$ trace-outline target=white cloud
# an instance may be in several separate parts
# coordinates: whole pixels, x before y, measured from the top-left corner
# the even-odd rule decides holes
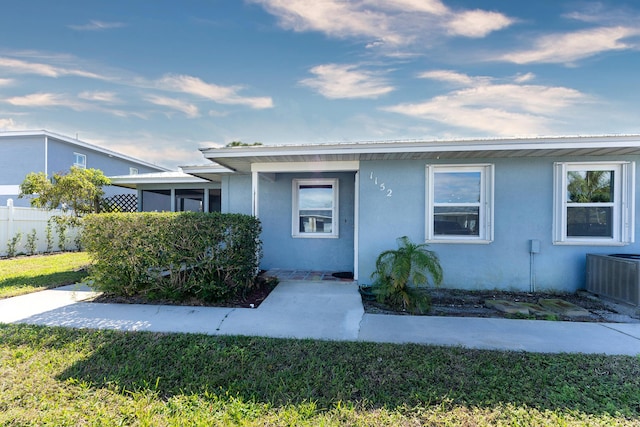
[[[387,107],[383,110],[423,119],[436,121],[452,126],[486,132],[492,135],[537,135],[547,133],[552,123],[556,121],[563,111],[587,100],[587,96],[571,88],[516,84],[519,77],[515,78],[516,83],[495,84],[492,80],[485,77],[469,77],[464,80],[464,75],[448,72],[457,82],[468,82],[467,87],[417,103],[405,103]],[[423,77],[431,78],[446,77],[447,72],[422,73]]]
[[[0,86],[8,86],[14,83],[14,81],[15,80],[11,79],[0,78]]]
[[[63,106],[75,109],[79,109],[80,105],[76,100],[64,94],[46,93],[40,92],[42,93],[35,93],[23,96],[19,96],[8,98],[4,101],[12,105],[24,107],[40,107]]]
[[[375,98],[393,91],[394,87],[388,84],[387,80],[381,77],[376,73],[364,70],[358,70],[356,65],[325,64],[314,67],[309,71],[316,76],[299,81],[303,85],[309,87],[326,97],[332,99],[351,98]]]
[[[17,130],[19,127],[12,118],[0,118],[0,130],[8,131],[9,130]]]
[[[283,28],[298,31],[320,31],[339,38],[358,36],[363,36],[383,39],[395,43],[400,41],[399,36],[392,31],[388,29],[388,17],[383,13],[372,8],[364,9],[362,2],[347,2],[332,0],[311,2],[307,0],[255,0],[266,8],[268,12],[278,17]]]
[[[79,98],[84,99],[89,101],[93,101],[113,104],[114,103],[121,103],[122,101],[118,99],[115,93],[106,91],[84,91],[77,95]]]
[[[449,34],[463,36],[473,38],[481,38],[486,36],[492,32],[506,28],[512,24],[514,20],[502,14],[497,12],[478,10],[472,10],[454,14],[453,18],[446,24]]]
[[[134,133],[107,135],[101,135],[104,139],[91,142],[100,146],[109,148],[117,152],[124,153],[129,155],[155,164],[172,166],[179,165],[185,165],[204,164],[202,155],[196,148],[197,144],[193,142],[178,144],[176,138],[145,132]],[[114,143],[114,141],[125,141],[121,143]]]
[[[158,80],[152,81],[139,76],[126,76],[121,72],[112,72],[110,76],[103,75],[72,66],[54,65],[54,63],[76,63],[80,61],[72,57],[59,55],[53,57],[42,54],[29,52],[25,53],[16,53],[16,56],[25,56],[43,58],[48,58],[52,64],[47,63],[0,56],[0,69],[5,69],[16,74],[32,74],[54,78],[65,76],[76,76],[104,81],[121,86],[139,88],[144,90],[151,89],[185,93],[210,100],[220,104],[243,105],[255,109],[273,108],[273,100],[269,97],[249,97],[240,95],[239,92],[245,88],[241,86],[221,86],[211,83],[207,83],[196,77],[185,75],[168,75]],[[120,102],[112,92],[104,91],[84,91],[78,95],[80,99],[111,103]],[[4,82],[0,81],[0,86]]]
[[[120,28],[125,26],[125,24],[120,22],[107,22],[95,20],[91,20],[89,23],[80,25],[68,25],[68,28],[79,31],[99,31],[116,28]]]
[[[90,103],[84,102],[76,97],[67,94],[39,92],[21,96],[16,96],[2,100],[8,104],[19,107],[32,108],[40,108],[59,107],[68,108],[77,111],[98,111],[120,117],[129,117],[133,116],[145,119],[144,115],[138,112],[130,112],[121,110],[106,108]]]
[[[48,77],[57,78],[63,76],[76,76],[102,80],[106,80],[106,77],[90,72],[79,69],[60,67],[44,63],[24,61],[24,60],[5,57],[0,57],[0,67],[17,74],[33,74]]]
[[[640,35],[640,27],[631,27],[617,26],[615,27],[603,27],[578,31],[570,33],[546,35],[536,40],[533,49],[505,54],[498,58],[502,60],[519,64],[538,63],[569,63],[605,52],[610,51],[631,49],[639,47],[638,42],[623,41],[628,38]]]
[[[146,98],[146,100],[156,105],[164,106],[184,113],[187,117],[191,118],[195,118],[199,116],[199,112],[198,107],[194,105],[183,101],[171,98],[160,96],[155,95],[151,95]]]
[[[480,79],[484,79],[485,78],[472,77],[465,74],[453,71],[447,70],[433,70],[418,74],[418,78],[423,78],[435,80],[442,81],[459,85],[467,86],[472,84]]]
[[[529,73],[522,74],[518,74],[514,79],[516,83],[524,83],[532,80],[536,77],[534,73],[529,72]]]
[[[389,53],[397,54],[397,47],[418,46],[423,48],[432,42],[432,38],[440,36],[459,36],[476,38],[483,37],[492,32],[508,27],[514,20],[500,13],[480,10],[466,10],[456,11],[448,8],[439,0],[356,0],[352,1],[326,0],[311,2],[307,0],[251,0],[261,5],[270,13],[278,18],[280,26],[286,29],[300,32],[307,31],[317,31],[338,38],[363,38],[367,40],[367,47],[389,48]]]
[[[448,13],[448,8],[439,0],[371,0],[364,3],[367,4],[371,4],[381,8],[388,8],[397,10],[421,12],[436,15],[444,15]]]
[[[273,108],[273,100],[269,97],[246,97],[240,96],[237,92],[244,88],[240,86],[220,86],[215,84],[207,83],[196,77],[184,75],[167,75],[156,82],[156,88],[161,89],[186,93],[211,100],[217,103],[223,104],[244,105],[254,109]]]
[[[637,25],[638,18],[638,12],[631,7],[623,5],[618,5],[608,4],[601,2],[588,2],[586,3],[580,3],[576,4],[579,8],[563,15],[565,18],[582,22],[587,23],[605,25],[623,25],[632,26]]]

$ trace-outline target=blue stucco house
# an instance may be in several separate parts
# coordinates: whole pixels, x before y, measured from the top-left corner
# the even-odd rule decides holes
[[[451,288],[574,291],[584,287],[586,253],[640,253],[637,231],[636,173],[640,156],[640,136],[602,136],[517,139],[349,143],[308,145],[257,146],[202,149],[204,157],[227,169],[219,174],[222,212],[236,212],[256,215],[262,221],[264,253],[262,268],[351,271],[360,283],[369,283],[377,255],[383,250],[396,248],[396,238],[405,235],[415,242],[427,242],[439,255],[445,274],[443,286]]]
[[[159,210],[174,211],[194,210],[254,214],[263,224],[263,269],[284,269],[352,272],[361,285],[369,282],[378,253],[396,247],[396,238],[407,235],[414,242],[427,242],[438,254],[445,273],[443,287],[477,289],[574,291],[585,287],[585,254],[640,253],[637,232],[636,174],[640,155],[640,136],[609,136],[433,141],[410,141],[248,146],[201,149],[209,165],[182,167],[182,171],[112,177],[113,184],[138,190],[139,211]]]
[[[0,206],[5,206],[8,199],[12,199],[15,206],[21,206],[28,207],[30,203],[28,199],[18,199],[19,186],[29,172],[43,172],[49,175],[58,172],[67,172],[72,166],[99,169],[107,176],[112,175],[164,172],[168,169],[143,160],[112,151],[80,140],[57,134],[44,130],[34,131],[12,131],[0,132]],[[118,187],[106,187],[105,192],[106,197],[131,192]]]

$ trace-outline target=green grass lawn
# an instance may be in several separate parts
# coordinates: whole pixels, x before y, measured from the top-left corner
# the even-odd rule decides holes
[[[7,259],[0,259],[0,298],[5,298],[79,282],[87,275],[84,269],[90,262],[88,254],[83,252],[69,252],[57,254],[22,257]]]
[[[345,425],[534,426],[640,425],[640,361],[638,357],[558,355],[473,350],[427,346],[280,339],[64,329],[24,325],[0,325],[0,425],[146,425],[241,425],[252,426],[275,425]]]

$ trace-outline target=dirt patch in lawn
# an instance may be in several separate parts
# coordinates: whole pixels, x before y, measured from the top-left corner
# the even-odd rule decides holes
[[[474,291],[438,288],[425,290],[431,297],[432,303],[431,311],[423,315],[434,316],[471,317],[550,320],[592,322],[640,322],[640,313],[635,308],[599,298],[586,292],[580,291],[576,293],[542,293],[514,292],[490,290]],[[503,312],[488,306],[485,302],[492,300],[538,305],[540,300],[559,300],[584,308],[588,314],[577,316],[570,316],[558,313],[533,314],[513,313]],[[364,312],[376,314],[389,314],[410,315],[410,313],[395,310],[381,303],[363,298]]]

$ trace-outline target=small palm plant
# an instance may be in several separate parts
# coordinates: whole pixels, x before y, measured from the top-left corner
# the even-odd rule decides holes
[[[399,249],[383,251],[376,260],[376,269],[372,275],[374,282],[372,288],[379,302],[386,303],[395,308],[415,313],[423,313],[429,310],[431,302],[430,297],[427,293],[421,292],[420,288],[430,284],[430,276],[434,286],[438,286],[442,281],[443,273],[436,253],[428,249],[426,243],[418,244],[412,243],[406,235],[397,239]]]

